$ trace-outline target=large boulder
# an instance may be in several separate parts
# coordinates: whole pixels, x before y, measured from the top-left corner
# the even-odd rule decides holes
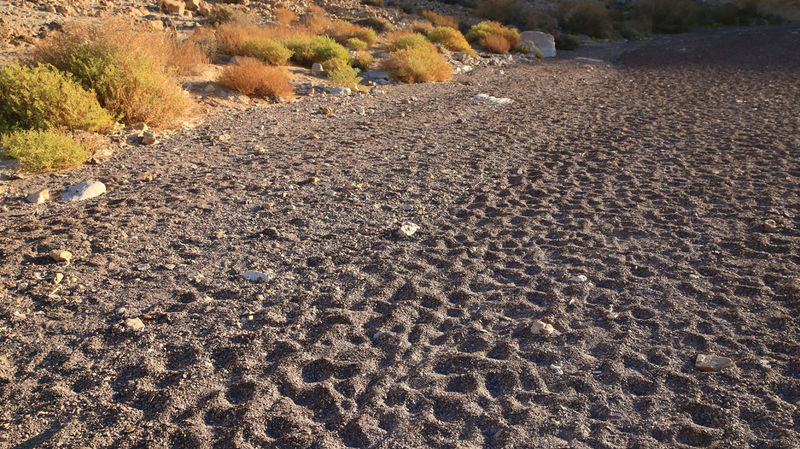
[[[556,52],[555,41],[553,36],[544,32],[534,31],[525,31],[520,34],[521,45],[527,45],[534,52],[534,48],[539,49],[542,53],[544,57],[556,57]]]
[[[170,13],[179,15],[183,15],[185,8],[185,2],[178,0],[159,0],[159,6],[163,9]]]

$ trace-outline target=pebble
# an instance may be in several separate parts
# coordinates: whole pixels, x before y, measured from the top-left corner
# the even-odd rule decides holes
[[[405,238],[413,236],[416,232],[420,229],[419,226],[414,223],[410,222],[405,222],[407,223],[402,224],[400,228],[395,231],[395,235],[400,238]]]
[[[27,202],[34,204],[42,204],[49,200],[50,200],[50,190],[45,188],[31,193],[26,196]]]
[[[53,283],[57,285],[61,283],[64,278],[64,274],[60,273],[56,273],[54,276],[53,281]]]
[[[717,371],[734,365],[733,360],[727,357],[723,357],[714,355],[698,354],[695,363],[696,368],[702,371]]]
[[[53,250],[49,252],[49,256],[53,261],[58,262],[65,262],[69,263],[73,256],[71,252],[63,250]]]
[[[124,320],[124,324],[127,329],[136,332],[143,330],[145,326],[140,318],[129,318]]]
[[[759,366],[760,366],[764,369],[768,370],[772,368],[770,361],[769,361],[765,359],[759,359],[758,362]]]
[[[532,329],[535,334],[549,335],[556,331],[553,326],[540,320],[534,320],[532,324]]]
[[[550,367],[554,372],[554,374],[559,375],[563,375],[564,373],[562,366],[559,364],[551,364]]]
[[[146,271],[150,269],[150,264],[144,263],[146,264],[141,264],[137,265],[137,270],[140,271]]]
[[[570,278],[570,282],[577,283],[584,283],[588,282],[588,280],[587,276],[581,274],[581,275],[574,276]]]
[[[493,104],[500,105],[505,105],[513,103],[513,99],[502,97],[497,97],[491,96],[487,94],[477,94],[474,98],[481,101],[485,101]]]
[[[410,211],[414,210],[414,206],[408,204],[404,204],[399,207],[399,208],[404,211]]]
[[[255,283],[262,282],[267,282],[271,280],[274,276],[274,275],[270,273],[264,273],[250,270],[243,273],[243,278],[247,280]]]
[[[143,131],[141,139],[141,143],[144,145],[152,145],[158,143],[158,141],[155,134],[151,131]]]
[[[106,193],[106,187],[102,182],[96,181],[85,181],[72,186],[63,194],[63,200],[72,202],[77,201],[81,201],[91,199]]]
[[[769,233],[774,233],[779,231],[779,227],[775,220],[768,219],[768,220],[763,221],[762,226],[764,230],[765,231]]]

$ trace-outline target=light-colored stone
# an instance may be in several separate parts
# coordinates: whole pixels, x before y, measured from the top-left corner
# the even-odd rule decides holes
[[[178,0],[160,0],[160,4],[161,8],[172,14],[183,15],[185,8],[185,2]]]
[[[538,49],[542,52],[543,56],[547,58],[556,56],[556,49],[554,37],[552,35],[538,31],[527,31],[520,33],[520,37],[521,45],[528,45],[533,53],[534,48]]]
[[[323,66],[319,63],[313,63],[311,70],[312,75],[317,76],[321,76],[325,75],[325,71]]]
[[[57,285],[61,283],[64,278],[64,274],[62,273],[56,273],[53,278],[53,283]]]
[[[534,333],[544,335],[549,335],[555,332],[555,330],[553,326],[540,320],[534,320],[531,327]]]
[[[209,3],[202,0],[201,0],[197,11],[201,16],[206,17],[210,16],[211,15],[212,7]]]
[[[152,30],[157,31],[163,31],[165,27],[163,21],[159,19],[154,19],[152,20],[148,20],[148,24]]]
[[[779,226],[776,221],[771,219],[767,219],[762,223],[762,227],[766,232],[770,233],[774,233],[780,231]]]
[[[702,371],[718,371],[734,365],[733,360],[727,357],[723,357],[714,355],[698,354],[695,363],[696,368]]]
[[[577,275],[570,278],[569,281],[573,283],[584,283],[588,282],[588,279],[586,275],[580,274],[581,275]]]
[[[127,329],[136,332],[143,330],[145,326],[143,322],[140,318],[129,318],[124,320],[124,324]]]
[[[496,97],[486,94],[477,94],[474,98],[478,100],[487,102],[498,105],[505,105],[513,103],[513,99],[502,97]]]
[[[400,228],[395,231],[395,235],[400,238],[407,238],[412,236],[420,229],[419,226],[411,222],[407,222],[402,224]]]
[[[31,193],[27,195],[26,199],[29,203],[36,204],[42,204],[49,200],[50,200],[50,194],[49,189],[44,188]]]
[[[153,132],[148,130],[142,133],[141,142],[144,145],[152,145],[158,143],[157,137],[156,136]]]
[[[185,9],[191,11],[197,11],[200,7],[201,1],[199,0],[186,0],[184,1],[185,7]]]
[[[63,200],[72,202],[77,201],[82,201],[94,198],[103,194],[106,192],[106,187],[102,182],[96,181],[84,181],[69,188],[63,195]]]
[[[71,252],[63,250],[53,250],[49,252],[49,256],[53,261],[58,262],[65,262],[69,263],[73,256]]]
[[[372,70],[363,72],[358,75],[367,81],[374,81],[383,80],[388,81],[390,80],[390,76],[388,72],[380,70]]]
[[[351,94],[352,92],[350,88],[344,87],[330,87],[326,89],[326,90],[328,94],[338,96],[347,96]]]
[[[273,274],[269,273],[264,273],[256,271],[247,271],[243,273],[243,278],[249,281],[257,283],[260,282],[267,282],[271,280],[274,276]]]

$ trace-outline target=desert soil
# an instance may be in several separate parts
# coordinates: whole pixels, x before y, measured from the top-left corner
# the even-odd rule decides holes
[[[567,53],[553,60],[504,68],[481,68],[447,83],[388,87],[386,95],[313,99],[230,112],[164,138],[159,145],[122,150],[108,162],[63,173],[3,182],[0,218],[0,448],[68,447],[527,448],[710,447],[798,448],[800,438],[800,27],[789,26],[699,32],[621,46],[612,62],[577,60]],[[81,203],[26,204],[19,195],[47,186],[56,197],[69,186],[86,179],[102,180],[110,190],[103,196]],[[698,353],[730,357],[735,365],[712,373],[694,368]],[[66,249],[75,254],[70,264],[52,262],[47,255],[51,249]],[[478,92],[515,100],[508,106],[472,99]],[[269,282],[253,283],[242,278],[247,269],[272,274]],[[408,239],[392,235],[404,221],[421,227]],[[551,324],[551,335],[536,334],[534,319]],[[123,322],[140,318],[145,329],[132,331]]]

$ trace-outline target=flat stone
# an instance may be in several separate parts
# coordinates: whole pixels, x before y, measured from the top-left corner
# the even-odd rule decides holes
[[[544,322],[540,320],[534,320],[531,327],[534,333],[544,335],[549,335],[555,332],[555,328],[550,324]]]
[[[326,90],[328,94],[338,96],[347,96],[351,94],[352,93],[351,89],[344,87],[330,87],[326,89]]]
[[[49,256],[53,261],[58,262],[69,262],[73,256],[71,252],[63,250],[53,250],[49,252]]]
[[[410,222],[405,222],[407,223],[402,224],[400,228],[395,231],[395,235],[400,238],[405,238],[413,236],[416,232],[420,229],[419,226],[414,223]]]
[[[124,324],[127,329],[136,332],[143,330],[145,326],[143,322],[140,318],[129,318],[124,320]]]
[[[42,204],[49,200],[50,200],[50,190],[45,188],[31,193],[26,196],[26,201],[33,204]]]
[[[63,195],[63,200],[72,202],[77,201],[82,201],[94,198],[103,194],[106,192],[106,187],[102,182],[96,181],[84,181],[69,188]]]
[[[588,278],[584,275],[580,275],[574,276],[570,278],[570,282],[577,283],[584,283],[588,282]]]
[[[158,141],[155,135],[152,131],[143,131],[141,139],[141,143],[144,145],[152,145],[158,143]]]
[[[696,368],[702,371],[717,371],[734,365],[733,360],[727,357],[723,357],[714,355],[698,354],[695,363]]]
[[[486,94],[477,94],[474,98],[478,100],[498,105],[505,105],[513,103],[513,99],[502,97],[496,97]]]
[[[270,273],[264,273],[256,271],[245,271],[243,274],[243,278],[247,280],[255,283],[262,282],[267,282],[273,279],[274,275]]]
[[[317,76],[323,76],[325,73],[324,66],[323,68],[322,64],[318,63],[313,63],[311,70],[312,75]]]

